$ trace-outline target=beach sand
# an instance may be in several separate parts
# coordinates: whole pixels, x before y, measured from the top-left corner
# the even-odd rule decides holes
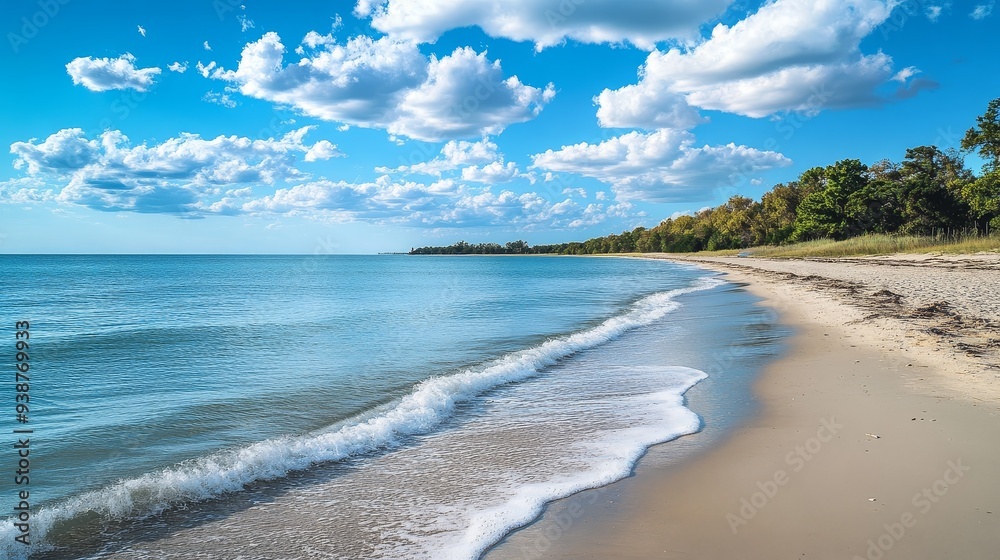
[[[539,521],[520,531],[486,555],[489,560],[513,558],[689,559],[992,559],[1000,558],[1000,366],[1000,258],[996,254],[958,257],[911,256],[832,260],[778,260],[746,258],[683,259],[721,272],[766,300],[795,331],[787,356],[768,367],[755,385],[760,411],[725,441],[675,466],[654,460],[666,446],[654,448],[636,469],[636,475],[605,488],[584,492],[552,504]]]

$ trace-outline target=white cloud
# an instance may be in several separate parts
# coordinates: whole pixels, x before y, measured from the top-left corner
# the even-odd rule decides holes
[[[900,83],[904,83],[911,77],[921,72],[921,71],[914,66],[910,66],[903,69],[896,73],[891,79]]]
[[[700,25],[722,13],[732,0],[662,0],[654,2],[647,0],[497,0],[487,1],[448,0],[358,0],[354,13],[359,17],[371,17],[373,28],[398,38],[420,42],[433,42],[447,30],[476,25],[492,36],[534,42],[538,50],[561,43],[568,39],[589,43],[630,43],[647,50],[652,49],[656,42],[673,39],[690,39],[696,36]]]
[[[622,205],[591,205],[585,208],[570,199],[551,201],[534,192],[521,193],[505,190],[495,193],[488,188],[471,188],[447,179],[429,184],[410,182],[394,182],[385,175],[372,182],[360,183],[317,181],[279,189],[273,194],[245,202],[238,210],[253,215],[297,215],[337,221],[366,221],[376,223],[393,223],[416,227],[453,228],[492,226],[506,226],[520,229],[545,228],[573,228],[598,223],[622,211]]]
[[[787,67],[764,76],[718,84],[691,92],[687,98],[689,102],[702,108],[724,111],[757,118],[788,111],[798,112],[812,116],[825,109],[875,105],[883,101],[874,93],[874,89],[885,83],[891,74],[891,58],[881,53],[863,57],[857,61],[828,65]]]
[[[334,144],[326,140],[320,140],[311,147],[309,148],[304,157],[304,161],[311,162],[325,160],[343,155]]]
[[[307,47],[311,49],[316,49],[319,47],[330,45],[336,45],[336,41],[331,34],[322,35],[314,31],[308,31],[301,44],[301,47]],[[299,54],[304,54],[304,52],[299,52]]]
[[[212,49],[208,41],[204,41],[203,46],[204,50],[209,51],[213,50]]]
[[[743,177],[763,170],[790,165],[791,161],[779,153],[730,144],[722,146],[694,146],[694,137],[690,132],[673,129],[664,129],[649,133],[631,132],[596,144],[582,143],[534,155],[532,167],[553,171],[568,172],[598,179],[611,185],[620,199],[663,202],[708,199],[712,189],[735,184]]]
[[[516,76],[504,78],[499,61],[489,62],[484,54],[462,47],[443,57],[425,57],[413,43],[396,41],[386,37],[375,40],[363,36],[352,38],[342,46],[323,36],[309,33],[303,44],[317,51],[293,64],[284,65],[285,48],[277,34],[270,31],[258,41],[245,45],[237,70],[225,70],[211,65],[199,67],[203,74],[233,83],[244,95],[292,106],[313,117],[362,127],[386,129],[393,135],[432,141],[500,133],[508,125],[533,119],[555,94],[552,85],[542,89],[522,84]]]
[[[152,145],[132,145],[120,131],[108,131],[96,138],[87,138],[81,129],[64,129],[40,141],[35,139],[11,145],[16,167],[27,176],[0,183],[0,202],[24,206],[39,203],[83,205],[97,210],[171,214],[186,217],[203,217],[211,215],[300,216],[312,219],[397,224],[414,227],[455,228],[499,225],[519,229],[581,227],[628,214],[632,206],[625,202],[591,204],[583,208],[568,195],[554,199],[534,192],[492,191],[490,187],[471,187],[454,179],[440,179],[429,183],[394,180],[384,175],[371,182],[312,180],[296,168],[298,161],[315,161],[344,155],[326,139],[308,145],[303,139],[311,127],[305,127],[278,138],[262,140],[223,135],[209,140],[189,133]],[[447,153],[456,162],[476,161],[491,154],[488,140],[481,143],[452,144]]]
[[[46,186],[44,182],[35,177],[21,177],[0,182],[0,204],[22,205],[21,206],[44,203],[55,201],[57,193]],[[0,235],[0,241],[4,237]]]
[[[881,52],[867,55],[860,52],[859,43],[889,16],[895,4],[886,0],[777,0],[765,4],[755,13],[731,26],[720,24],[713,29],[710,37],[688,51],[677,48],[651,52],[640,71],[640,82],[615,90],[605,89],[595,100],[599,105],[598,115],[602,126],[659,127],[688,128],[700,122],[692,107],[730,112],[752,117],[761,117],[784,111],[796,111],[813,114],[824,109],[876,104],[885,101],[874,91],[891,77],[892,59]]]
[[[419,174],[440,177],[448,172],[460,171],[457,175],[462,181],[489,184],[507,183],[519,178],[527,179],[532,185],[536,180],[534,173],[522,174],[515,162],[505,162],[495,143],[487,138],[477,142],[461,141],[450,141],[443,146],[438,157],[427,161],[422,161],[394,168],[384,167],[375,167],[376,172],[390,174]]]
[[[66,70],[76,85],[82,85],[90,90],[99,92],[115,89],[134,89],[138,91],[145,91],[153,84],[155,76],[161,73],[161,69],[155,67],[139,69],[135,68],[135,57],[127,53],[115,59],[107,58],[78,57],[66,65]]]
[[[237,70],[232,71],[214,70],[213,77],[236,83],[244,95],[296,107],[308,115],[327,120],[360,125],[391,120],[390,113],[400,101],[403,93],[420,85],[426,77],[426,61],[415,45],[390,41],[386,38],[375,40],[365,37],[352,38],[346,45],[331,45],[321,42],[312,43],[321,50],[312,57],[303,58],[296,64],[282,65],[285,49],[276,33],[268,32],[260,40],[245,45]]]
[[[456,167],[461,165],[483,163],[495,160],[499,157],[498,147],[495,143],[488,139],[484,139],[476,142],[462,141],[451,141],[445,144],[441,151],[441,153],[446,161]]]
[[[308,178],[296,168],[297,155],[311,153],[333,157],[341,154],[330,143],[305,144],[302,140],[311,127],[304,127],[276,139],[258,140],[234,136],[219,136],[213,139],[204,139],[194,134],[185,134],[154,145],[131,145],[127,137],[119,131],[107,131],[94,139],[87,139],[81,129],[63,129],[40,142],[34,139],[10,145],[15,168],[26,170],[29,177],[40,179],[59,191],[58,200],[108,211],[158,212],[180,214],[198,214],[204,201],[218,195],[226,187],[255,184],[266,184]]]
[[[662,54],[663,63],[683,75],[676,80],[686,88],[728,80],[757,77],[784,67],[822,64],[842,61],[845,54],[856,53],[860,41],[889,16],[892,7],[881,0],[818,1],[814,0],[776,0],[731,27],[720,24],[714,28],[709,39],[686,54],[674,49]]]
[[[139,34],[144,37],[146,36],[146,30],[140,24],[137,28]]]
[[[397,116],[387,127],[390,133],[426,140],[434,140],[499,134],[507,125],[532,120],[555,95],[554,85],[549,84],[544,90],[522,84],[516,76],[505,79],[499,61],[489,62],[485,55],[465,46],[440,59],[432,55],[428,69],[428,78],[420,87],[407,93],[399,107]]]
[[[216,67],[217,65],[215,61],[211,61],[206,65],[202,64],[200,61],[196,63],[196,69],[203,77],[208,78]]]
[[[168,65],[168,70],[179,73],[184,73],[188,68],[188,64],[185,60],[185,62],[175,62]]]
[[[972,19],[977,20],[981,20],[986,18],[991,15],[995,5],[995,2],[992,1],[987,4],[982,4],[976,5],[972,12],[969,15]]]
[[[604,89],[594,100],[598,107],[597,116],[600,126],[608,128],[672,128],[689,129],[707,120],[698,113],[697,109],[689,105],[683,93],[675,93],[664,87],[652,87],[644,81],[638,84],[625,86],[617,90]]]
[[[444,172],[458,169],[463,166],[488,163],[500,160],[504,157],[499,153],[497,145],[488,139],[475,142],[463,141],[448,141],[440,151],[441,156],[428,161],[417,162],[409,165],[402,165],[395,168],[377,167],[375,172],[384,173],[400,173],[434,175],[440,177]]]
[[[242,14],[237,16],[237,18],[241,25],[241,31],[244,32],[255,27],[254,22]]]
[[[519,177],[520,173],[514,162],[509,162],[505,164],[501,161],[496,161],[489,164],[481,166],[470,166],[462,169],[461,178],[465,181],[492,184],[509,182]]]
[[[932,5],[925,8],[925,13],[928,19],[932,22],[937,22],[939,19],[943,11],[943,6]]]
[[[228,108],[234,108],[239,104],[234,100],[232,99],[228,93],[222,93],[211,91],[205,94],[201,99],[204,101],[222,106]]]
[[[44,142],[36,144],[34,139],[27,142],[18,142],[11,145],[11,153],[15,154],[14,168],[19,169],[27,168],[28,175],[35,175],[45,172],[63,174],[73,172],[91,163],[97,156],[101,148],[96,141],[84,139],[81,129],[63,129],[49,136]]]

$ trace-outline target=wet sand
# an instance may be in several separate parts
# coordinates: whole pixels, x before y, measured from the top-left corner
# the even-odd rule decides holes
[[[491,560],[511,558],[693,558],[994,559],[1000,551],[1000,344],[1000,259],[995,255],[953,257],[934,256],[831,260],[683,259],[724,273],[767,301],[796,332],[786,357],[768,367],[755,386],[761,411],[723,443],[679,465],[664,465],[655,447],[639,465],[634,476],[602,489],[585,492],[551,505],[540,521],[513,535],[485,557]]]

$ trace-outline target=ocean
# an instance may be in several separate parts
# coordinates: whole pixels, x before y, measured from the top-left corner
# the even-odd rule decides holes
[[[749,386],[760,367],[781,353],[784,332],[771,313],[740,287],[703,270],[662,261],[628,258],[440,256],[26,256],[0,255],[0,348],[8,369],[1,391],[0,418],[7,442],[0,452],[0,539],[0,557],[61,559],[244,558],[406,558],[475,559],[539,516],[548,502],[630,476],[638,460],[656,443],[679,460],[720,438],[755,409]],[[30,322],[30,387],[15,385],[18,321]],[[30,429],[30,483],[15,484],[18,430]],[[19,492],[30,489],[30,520],[18,527]],[[30,396],[23,422],[16,419],[17,392]],[[14,540],[28,529],[30,547]]]

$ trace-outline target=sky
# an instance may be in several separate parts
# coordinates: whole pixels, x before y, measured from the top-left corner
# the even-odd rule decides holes
[[[574,241],[658,224],[666,218],[721,204],[735,194],[757,198],[777,183],[793,180],[804,170],[847,158],[901,161],[907,147],[958,148],[962,135],[1000,92],[997,50],[1000,9],[994,1],[774,0],[371,0],[343,1],[187,0],[125,3],[102,0],[6,0],[0,20],[0,73],[0,253],[271,253],[326,254],[392,252],[428,245],[524,240],[533,245]]]

